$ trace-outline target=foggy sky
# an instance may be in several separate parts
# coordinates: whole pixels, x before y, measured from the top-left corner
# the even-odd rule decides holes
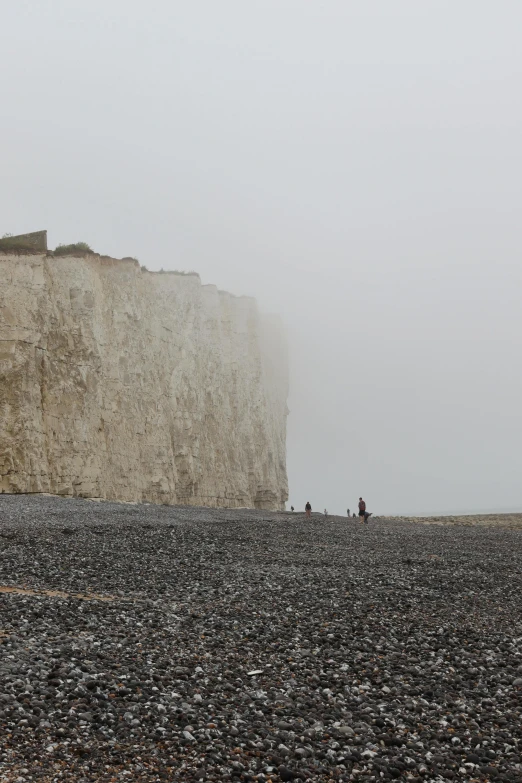
[[[394,513],[522,508],[522,322],[521,3],[517,0],[403,0],[372,2],[341,0],[212,0],[139,2],[135,0],[3,0],[0,55],[0,235],[48,228],[50,245],[86,240],[95,250],[118,257],[133,255],[150,268],[197,270],[205,283],[258,298],[261,308],[282,313],[287,325],[291,357],[288,446],[290,505],[344,513],[363,494],[371,511]]]

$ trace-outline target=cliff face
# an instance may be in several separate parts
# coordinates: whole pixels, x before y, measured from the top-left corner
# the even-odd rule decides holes
[[[0,255],[0,492],[43,492],[110,499],[232,507],[284,508],[287,492],[285,453],[286,429],[287,363],[284,339],[278,322],[259,313],[254,299],[236,297],[202,284],[197,276],[143,272],[137,262],[94,256]]]

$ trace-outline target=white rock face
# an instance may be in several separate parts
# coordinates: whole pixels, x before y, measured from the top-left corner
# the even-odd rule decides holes
[[[198,276],[142,271],[137,262],[96,256],[72,257],[0,254],[0,492],[43,492],[110,499],[215,506],[282,509],[287,498],[286,453],[286,403],[288,387],[286,346],[279,321],[260,314],[253,299],[220,292],[213,286],[202,286]]]

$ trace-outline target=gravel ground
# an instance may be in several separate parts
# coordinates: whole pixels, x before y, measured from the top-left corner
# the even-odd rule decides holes
[[[504,527],[514,529],[518,529],[522,528],[522,513],[503,513],[499,514],[480,514],[431,516],[425,517],[407,517],[393,518],[397,521],[407,521],[422,524],[453,525],[469,526]],[[385,520],[386,516],[381,518]]]
[[[366,526],[351,520],[253,511],[127,505],[33,496],[0,496],[0,781],[274,781],[299,780],[521,781],[522,705],[521,534],[498,528],[425,525],[377,520]]]

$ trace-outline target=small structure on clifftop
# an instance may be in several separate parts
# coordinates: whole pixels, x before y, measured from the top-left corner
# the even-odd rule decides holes
[[[0,239],[0,250],[31,250],[37,252],[47,252],[47,231],[43,230],[19,235],[7,235]]]

